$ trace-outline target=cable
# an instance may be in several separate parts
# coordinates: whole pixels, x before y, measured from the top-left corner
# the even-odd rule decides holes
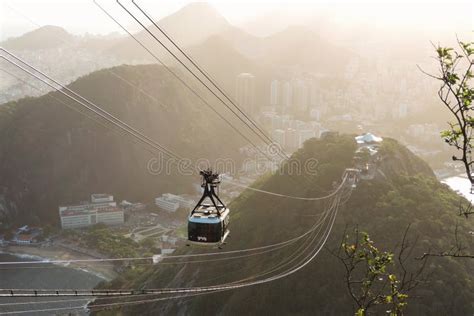
[[[78,94],[74,91],[65,86],[60,83],[26,62],[17,56],[13,54],[4,48],[0,47],[0,51],[4,52],[36,72],[40,74],[49,80],[53,82],[62,88],[73,94],[99,111],[110,117],[117,122],[123,125],[135,133],[139,135],[143,138],[159,147],[160,149],[173,158],[182,159],[180,156],[167,149],[163,146],[132,127],[126,123],[111,114],[87,99]],[[20,68],[17,64],[12,63],[11,61],[6,58],[1,56],[6,60],[11,63]],[[39,78],[30,72],[26,71],[31,75],[35,76],[38,80]]]
[[[113,71],[109,68],[103,69],[120,80],[124,82],[130,86],[136,89],[142,94],[146,96],[155,102],[163,108],[167,108],[163,103],[158,100],[153,96],[147,92],[136,85],[135,85],[128,80],[127,80]],[[34,21],[23,13],[18,10],[7,3],[2,4],[9,9],[16,14],[16,15],[21,17],[27,21],[38,28],[40,28],[44,26]],[[71,43],[55,34],[53,34],[54,37],[65,44],[71,44]]]
[[[303,197],[292,196],[283,194],[276,193],[259,189],[249,186],[244,185],[228,180],[222,180],[222,182],[226,182],[239,187],[247,189],[253,191],[270,195],[275,196],[293,199],[300,200],[312,201],[323,200],[335,195],[338,191],[338,190],[334,191],[328,195],[320,197],[309,198]]]
[[[127,260],[131,260],[133,259],[131,258],[121,258],[115,259],[88,259],[90,263],[92,261],[98,261],[96,262],[108,260],[109,261],[117,261],[121,260],[122,261]],[[132,260],[142,260],[149,259],[151,258],[135,258]],[[56,263],[69,263],[72,261],[60,261]],[[240,251],[234,251],[236,252],[249,251],[247,250],[242,250]],[[343,180],[339,189],[341,188],[344,182]],[[78,100],[73,98],[73,100],[77,101]],[[275,247],[272,245],[268,246],[271,247]],[[24,71],[25,69],[20,66]],[[66,96],[70,97],[71,98],[70,96],[66,94]],[[33,75],[30,71],[29,73]],[[221,255],[221,253],[219,253],[217,254]],[[207,255],[211,255],[209,254],[204,254]],[[34,75],[36,77],[39,79],[38,77]],[[37,263],[41,263],[43,262],[39,262]],[[337,189],[336,192],[338,191]]]
[[[181,288],[148,289],[138,290],[140,291],[128,290],[63,290],[69,293],[61,293],[61,296],[113,296],[141,294],[165,294],[188,293],[226,289],[233,289],[266,283],[272,281],[282,278],[296,272],[309,263],[319,252],[326,241],[333,227],[338,208],[339,199],[336,197],[336,205],[334,208],[334,213],[330,221],[330,225],[327,231],[321,239],[321,245],[317,247],[316,252],[300,265],[293,269],[282,274],[264,279],[245,283],[233,284],[231,285],[227,284],[203,287]],[[35,296],[59,296],[57,290],[35,290]],[[32,296],[28,294],[16,294],[16,296]],[[52,292],[56,291],[56,294],[47,294],[48,291]],[[13,291],[11,290],[3,289],[2,291]],[[22,289],[18,291],[26,291],[28,290]]]
[[[81,309],[91,309],[97,307],[95,306],[88,307],[85,305],[74,307],[65,307],[53,308],[41,309],[27,310],[7,312],[0,312],[0,315],[9,315],[31,313],[49,312],[62,311],[71,311]],[[197,293],[181,295],[170,296],[170,297],[159,298],[148,300],[135,301],[127,302],[121,304],[135,305],[153,302],[162,301],[179,298],[186,297],[190,297],[202,295],[210,293]],[[106,304],[96,305],[101,307],[95,310],[101,310],[112,307],[116,306],[116,304],[112,303],[110,304]],[[221,292],[217,290],[213,292]]]
[[[249,143],[261,153],[268,159],[271,161],[273,160],[253,142],[246,136],[227,119],[223,116],[214,108],[194,89],[174,72],[172,69],[163,62],[149,49],[135,36],[126,28],[104,9],[97,1],[98,0],[93,0],[94,4],[119,26],[123,30],[131,37],[144,49],[160,64],[172,75],[182,84],[190,91],[202,102],[207,106],[222,120],[226,123],[236,132],[244,139]]]
[[[277,143],[267,135],[263,129],[259,127],[257,123],[248,115],[230,98],[228,93],[216,83],[216,81],[204,70],[178,45],[155,21],[152,17],[148,14],[133,0],[131,1],[153,25],[177,48],[192,64],[207,80],[211,83],[246,119],[271,143]],[[283,151],[284,156],[288,159],[291,158]],[[173,56],[184,66],[184,65],[174,54]],[[116,2],[120,4],[120,0]],[[162,46],[166,48],[161,42]],[[167,49],[170,53],[172,52]],[[209,88],[207,89],[212,92]],[[237,115],[234,111],[233,113]],[[246,125],[250,128],[252,127]]]
[[[230,107],[227,104],[223,99],[219,96],[198,76],[187,66],[164,44],[141,22],[118,0],[115,1],[121,6],[123,10],[127,12],[138,24],[164,48],[190,73],[210,92],[235,115],[248,127],[255,133],[255,130],[244,120]],[[255,134],[266,143],[266,142],[259,133]]]
[[[10,56],[21,62],[50,80],[62,88],[72,93],[95,108],[93,109],[62,91],[56,88],[52,85],[26,69],[4,57],[5,56],[0,56],[8,62],[26,72],[32,76],[58,91],[74,101],[75,101],[82,105],[91,111],[112,123],[121,128],[147,145],[151,146],[156,149],[180,161],[184,161],[181,157],[143,134],[109,113],[90,101],[81,96],[75,92],[56,81],[37,69],[3,48],[0,47],[0,50],[6,53]],[[283,196],[279,194],[253,188],[249,188],[252,190],[266,193],[278,196]],[[317,200],[322,198],[305,198],[293,197],[297,199],[313,199]],[[125,125],[125,128],[117,124],[118,123]],[[107,117],[111,117],[115,120],[113,121]],[[95,109],[99,110],[102,113],[98,113]]]
[[[308,261],[304,261],[301,265],[295,268],[277,276],[271,277],[263,280],[259,280],[247,283],[229,285],[225,285],[208,287],[202,287],[178,289],[156,289],[148,290],[150,289],[141,290],[148,294],[151,291],[156,294],[182,293],[197,292],[208,292],[223,289],[231,289],[254,285],[269,282],[276,279],[280,278],[295,272],[302,268],[302,267],[308,263]],[[334,214],[332,218],[332,223],[330,227],[322,240],[321,244],[324,244],[328,237],[334,223],[335,217],[336,212],[337,214],[337,207]],[[2,56],[6,60],[11,63],[52,87],[52,86],[29,71],[15,63],[9,60]],[[91,291],[92,295],[97,295],[97,293],[106,293],[106,295],[109,295],[110,290],[104,291]],[[85,106],[84,103],[81,102],[67,94],[61,91],[64,95]],[[318,250],[307,260],[311,260],[320,252],[320,248]],[[131,133],[129,129],[123,129],[138,138],[143,141],[143,138],[136,136],[136,134]],[[116,123],[109,118],[108,120],[118,126],[123,127],[123,126]],[[87,100],[81,97],[74,92],[70,90],[68,90],[81,98],[87,102]],[[127,291],[119,290],[120,295]],[[113,294],[118,294],[114,290]],[[70,294],[77,296],[77,291],[75,294]],[[107,118],[107,115],[102,117]],[[346,181],[344,179],[343,183]],[[133,291],[131,294],[133,295]],[[97,112],[94,113],[98,114]]]
[[[0,47],[0,51],[4,51],[9,55],[18,60],[29,67],[55,83],[65,90],[72,93],[89,104],[93,106],[92,108],[84,103],[61,90],[56,88],[51,84],[42,79],[35,74],[3,56],[0,56],[3,59],[39,80],[76,102],[80,104],[90,111],[122,129],[127,133],[133,136],[145,144],[179,161],[183,161],[181,157],[170,151],[160,144],[143,135],[142,133],[137,131],[122,121],[76,93],[73,91],[57,82],[35,68],[4,49]]]
[[[33,261],[9,262],[0,262],[0,265],[17,265],[56,264],[79,263],[113,262],[132,261],[153,261],[154,257],[130,257],[128,258],[111,258],[89,259],[53,260]],[[176,255],[162,256],[164,257],[159,258],[165,260],[169,259],[184,258],[209,256],[234,254],[250,252],[273,248],[293,243],[307,236],[311,231],[311,229],[300,235],[289,240],[273,244],[257,247],[238,250],[234,250],[221,252],[203,253],[196,254]],[[344,179],[337,189],[331,194],[325,197],[316,199],[326,199],[335,195],[345,186],[346,178]],[[276,194],[271,192],[264,191],[265,193]],[[291,198],[297,198],[290,196],[284,196]],[[316,224],[320,224],[319,220]],[[193,262],[185,262],[189,264]]]
[[[126,135],[125,133],[105,124],[94,117],[84,112],[79,110],[73,106],[67,103],[51,94],[47,94],[48,96],[49,97],[64,105],[70,109],[90,119],[99,125],[107,129],[117,133],[122,136]],[[0,71],[4,72],[13,77],[19,81],[24,83],[25,84],[36,90],[41,91],[41,90],[25,80],[24,80],[10,72],[4,69],[0,68]],[[150,150],[148,147],[145,147],[145,150],[153,154],[156,152]],[[138,142],[134,139],[130,139],[133,143],[138,144]]]
[[[171,51],[152,33],[126,8],[121,4],[119,0],[115,0],[122,8],[126,12],[148,33],[176,59],[197,79],[219,100],[235,115],[261,139],[268,146],[272,146],[273,142],[269,144],[252,128],[234,111],[211,89],[198,77],[175,55]],[[185,84],[183,80],[167,66],[158,59],[154,54],[150,52],[148,48],[134,36],[115,19],[102,7],[94,0],[93,0],[95,4],[136,41],[146,50],[158,61],[171,73],[179,80],[189,88],[197,96],[202,99],[199,95],[186,84]],[[243,137],[255,148],[271,161],[274,159],[267,157],[269,156],[247,138],[239,131],[237,132]],[[285,152],[284,156],[279,149],[277,153],[281,158],[285,159],[285,155],[289,158]],[[304,174],[304,179],[309,185],[310,183],[308,177]],[[297,182],[293,179],[293,175],[289,175],[291,180]],[[229,125],[231,123],[226,120]],[[205,103],[210,106],[206,101]]]
[[[308,255],[302,263],[296,267],[276,276],[257,281],[231,285],[225,287],[221,287],[213,289],[208,288],[202,288],[200,292],[195,289],[192,290],[188,289],[185,293],[192,293],[190,294],[160,298],[136,301],[101,304],[90,306],[89,310],[97,310],[105,308],[109,308],[151,303],[171,299],[195,296],[199,295],[208,294],[254,285],[265,283],[283,278],[296,272],[303,268],[317,256],[327,240],[333,227],[337,212],[337,206],[324,237],[312,253]],[[11,312],[7,312],[10,314],[15,314],[31,312],[39,312],[82,309],[83,306],[72,308],[55,308],[39,310],[34,310]]]

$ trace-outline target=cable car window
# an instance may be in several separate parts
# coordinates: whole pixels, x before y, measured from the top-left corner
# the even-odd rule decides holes
[[[221,227],[220,223],[216,224],[196,223],[189,222],[188,227],[189,239],[197,241],[206,242],[218,242],[221,238]]]

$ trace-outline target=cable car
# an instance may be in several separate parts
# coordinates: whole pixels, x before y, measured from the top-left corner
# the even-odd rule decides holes
[[[201,187],[204,189],[202,197],[190,213],[188,220],[188,240],[190,244],[205,245],[220,245],[224,243],[230,232],[228,229],[230,211],[217,195],[216,191],[220,183],[219,174],[214,173],[210,169],[199,172],[202,177]],[[207,197],[211,203],[204,203]]]
[[[356,188],[358,180],[358,176],[360,172],[360,170],[358,169],[348,168],[345,170],[345,174],[342,178],[347,177],[347,182],[349,187],[350,186],[352,188]]]

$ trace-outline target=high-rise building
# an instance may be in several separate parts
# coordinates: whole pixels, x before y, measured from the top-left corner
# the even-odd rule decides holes
[[[283,84],[282,93],[282,106],[285,110],[286,109],[290,108],[292,104],[293,94],[292,87],[290,83],[291,82],[286,82]]]
[[[310,80],[308,81],[309,91],[309,106],[312,107],[321,106],[322,101],[321,98],[322,98],[321,91],[319,90],[315,81],[316,80]]]
[[[246,113],[256,113],[255,88],[255,78],[252,74],[248,73],[242,73],[237,76],[236,83],[236,101],[239,106],[241,106]]]
[[[272,132],[272,138],[275,142],[284,147],[285,145],[285,131],[281,129],[277,129]]]
[[[316,135],[315,131],[313,130],[309,130],[303,130],[299,131],[299,147],[302,147],[303,143],[307,140],[315,137]]]
[[[299,145],[299,135],[297,130],[292,128],[288,128],[285,132],[285,148],[290,150],[297,149]]]
[[[313,108],[310,112],[310,117],[316,121],[320,121],[321,115],[321,111],[317,108]]]
[[[399,104],[398,107],[394,108],[392,116],[395,118],[403,118],[407,117],[408,113],[408,106],[406,102],[403,102]]]
[[[162,196],[155,199],[155,203],[159,208],[169,212],[173,212],[177,210],[177,209],[181,207],[182,208],[190,209],[194,207],[196,203],[194,200],[185,198],[185,197],[168,193],[164,193],[166,194],[162,194]]]
[[[301,113],[306,111],[308,107],[309,99],[309,90],[307,85],[305,81],[300,79],[295,79],[297,80],[293,80],[293,101],[295,110]]]
[[[285,128],[284,127],[283,122],[283,118],[280,116],[276,115],[272,117],[272,130],[279,129]]]
[[[281,93],[280,82],[277,80],[272,80],[270,87],[270,105],[274,107],[279,106],[280,104]]]

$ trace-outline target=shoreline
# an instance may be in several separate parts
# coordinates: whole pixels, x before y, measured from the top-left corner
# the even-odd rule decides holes
[[[12,245],[8,245],[8,246],[0,247],[0,252],[9,255],[19,258],[30,259],[34,261],[49,261],[81,259],[96,259],[93,257],[57,245],[45,246]],[[66,267],[82,271],[94,275],[99,278],[106,281],[110,281],[116,278],[118,274],[114,269],[114,264],[102,264],[82,262],[83,263],[66,263],[62,264],[56,263],[55,265]]]

